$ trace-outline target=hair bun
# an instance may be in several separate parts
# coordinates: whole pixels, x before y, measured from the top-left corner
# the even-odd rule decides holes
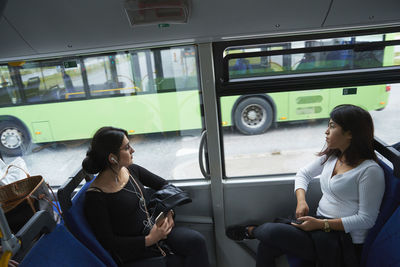
[[[90,174],[94,174],[98,173],[101,169],[101,168],[96,162],[89,154],[83,161],[82,163],[82,167],[86,172]]]

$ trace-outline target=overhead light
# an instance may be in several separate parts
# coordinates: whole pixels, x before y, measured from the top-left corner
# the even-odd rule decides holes
[[[131,26],[168,24],[187,23],[188,21],[190,10],[190,0],[124,0],[124,7],[129,21]]]

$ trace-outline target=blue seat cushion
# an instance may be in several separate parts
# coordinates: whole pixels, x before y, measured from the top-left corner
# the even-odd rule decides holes
[[[58,224],[56,228],[52,232],[41,237],[24,258],[19,266],[22,267],[27,266],[31,267],[40,266],[62,266],[68,267],[72,266],[76,267],[87,266],[105,266],[94,254],[81,243],[67,230],[63,224]]]
[[[383,266],[400,266],[400,226],[400,206],[397,209],[383,227],[370,247],[369,253],[366,257],[366,267]]]
[[[84,203],[86,191],[94,179],[92,181],[85,183],[83,187],[77,193],[72,200],[72,206],[69,210],[64,212],[64,217],[65,223],[70,231],[77,238],[96,255],[108,266],[112,266],[116,267],[117,265],[111,256],[101,245],[96,238],[89,225],[86,219],[84,212]]]
[[[367,256],[371,251],[371,246],[379,233],[387,221],[399,205],[400,203],[400,179],[394,176],[392,168],[391,168],[383,162],[379,161],[380,165],[384,171],[385,181],[385,191],[380,208],[380,211],[374,226],[370,229],[364,244],[361,261],[361,266],[366,266],[366,261]]]

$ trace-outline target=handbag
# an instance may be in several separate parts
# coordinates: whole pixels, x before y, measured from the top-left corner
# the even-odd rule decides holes
[[[183,205],[192,202],[192,200],[187,192],[186,192],[172,184],[168,183],[169,184],[164,185],[160,190],[156,191],[151,195],[149,205],[148,205],[152,215],[152,221],[155,222],[155,218],[162,212],[166,213],[177,206]]]
[[[26,178],[17,181],[0,187],[0,203],[12,232],[15,233],[24,226],[27,221],[39,210],[46,210],[54,217],[53,207],[52,199],[47,185],[44,181],[43,177],[39,175],[31,176],[23,169],[15,165],[9,165],[4,175],[0,179],[3,179],[7,174],[11,167],[19,168],[26,174]]]

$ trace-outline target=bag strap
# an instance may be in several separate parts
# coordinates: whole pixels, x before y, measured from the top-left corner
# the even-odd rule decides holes
[[[27,171],[26,171],[22,168],[16,165],[10,164],[12,165],[8,165],[8,166],[5,173],[4,174],[0,179],[1,180],[6,177],[6,174],[7,176],[9,170],[11,167],[15,167],[21,170],[26,174],[27,178],[31,177],[30,176]]]
[[[143,200],[143,204],[144,206],[147,219],[149,225],[153,225],[152,224],[149,213],[147,207],[144,195],[139,185],[135,179],[133,177],[129,171],[129,175],[128,179],[134,180],[133,181],[138,189]],[[166,256],[166,252],[161,248],[158,242],[157,241],[156,245],[162,255],[163,256],[165,257]]]
[[[33,198],[37,200],[43,199],[50,204],[50,206],[54,207],[63,220],[64,220],[64,217],[60,207],[59,206],[59,202],[55,200],[57,200],[57,199],[53,190],[48,183],[45,182],[45,184],[51,193],[53,197],[57,204],[56,204],[50,199],[43,194],[38,197],[31,195],[31,198]]]

